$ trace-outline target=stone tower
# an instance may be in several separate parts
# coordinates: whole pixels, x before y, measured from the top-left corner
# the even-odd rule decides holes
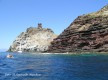
[[[38,23],[38,29],[42,29],[42,24],[40,23]]]

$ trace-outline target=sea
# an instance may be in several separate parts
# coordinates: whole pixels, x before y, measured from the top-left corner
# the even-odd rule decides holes
[[[84,53],[86,54],[50,54],[32,53],[14,53],[4,52],[0,52],[0,80],[108,80],[108,54],[100,54],[94,53],[88,54]],[[7,54],[9,54],[13,55],[13,58],[6,58]]]

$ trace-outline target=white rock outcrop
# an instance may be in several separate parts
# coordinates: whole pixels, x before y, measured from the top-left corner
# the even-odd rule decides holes
[[[33,27],[28,28],[26,31],[27,32],[22,32],[14,41],[11,46],[10,45],[9,51],[16,52],[20,50],[24,52],[40,52],[47,51],[49,46],[50,46],[51,41],[53,41],[53,39],[57,37],[57,34],[56,36],[52,30],[48,28],[46,29],[47,28],[42,28],[42,24],[38,24],[38,27],[37,28]]]

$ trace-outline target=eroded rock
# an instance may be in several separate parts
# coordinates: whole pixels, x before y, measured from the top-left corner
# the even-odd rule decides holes
[[[48,51],[51,52],[75,52],[80,51],[78,52],[84,51],[91,52],[89,51],[100,52],[104,52],[108,51],[108,5],[106,6],[100,10],[96,12],[79,16],[70,24],[68,28],[66,28],[56,39],[55,38],[53,42],[51,42],[51,46],[50,46]]]
[[[49,46],[51,42],[52,41],[54,41],[52,40],[58,36],[56,35],[55,35],[53,31],[51,29],[47,28],[42,28],[42,24],[38,24],[38,27],[37,28],[33,27],[28,28],[26,31],[21,33],[14,41],[11,46],[10,45],[9,51],[16,52],[20,50],[20,47],[22,51],[25,52],[40,52],[47,51]]]

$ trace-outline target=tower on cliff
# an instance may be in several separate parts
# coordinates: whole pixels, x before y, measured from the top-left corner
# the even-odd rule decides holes
[[[42,24],[40,23],[38,23],[38,29],[42,29]]]

